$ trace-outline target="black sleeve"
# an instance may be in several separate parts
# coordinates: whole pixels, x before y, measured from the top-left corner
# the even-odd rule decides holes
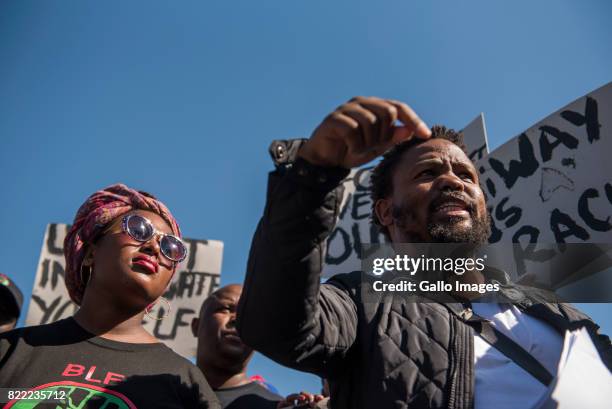
[[[325,376],[348,352],[356,337],[357,317],[356,305],[351,296],[351,289],[340,284],[320,284],[320,275],[323,265],[326,240],[334,227],[339,210],[342,193],[341,181],[346,177],[349,171],[341,168],[325,168],[314,166],[301,158],[272,172],[269,179],[268,196],[264,215],[258,226],[252,243],[243,291],[238,309],[237,327],[243,340],[255,349],[284,365]]]

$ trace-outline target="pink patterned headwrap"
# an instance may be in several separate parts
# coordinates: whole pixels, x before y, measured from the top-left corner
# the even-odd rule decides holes
[[[171,227],[174,235],[181,237],[181,233],[178,224],[166,206],[149,193],[132,189],[122,184],[115,184],[93,194],[82,204],[77,213],[74,221],[64,241],[64,253],[66,261],[65,281],[70,297],[76,304],[80,305],[85,289],[85,285],[82,281],[80,271],[88,245],[102,233],[109,223],[129,212],[136,209],[151,211],[160,215]]]

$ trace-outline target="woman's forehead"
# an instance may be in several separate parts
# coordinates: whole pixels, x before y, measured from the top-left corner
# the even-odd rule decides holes
[[[125,216],[134,215],[138,215],[143,217],[151,221],[153,225],[158,231],[169,234],[174,234],[172,228],[165,219],[158,214],[154,212],[147,210],[138,209],[134,209],[119,219],[123,219]]]

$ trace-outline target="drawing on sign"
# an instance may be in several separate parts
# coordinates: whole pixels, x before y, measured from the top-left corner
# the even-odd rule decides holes
[[[188,357],[195,355],[195,339],[191,333],[190,326],[191,320],[198,312],[203,301],[219,287],[223,246],[222,242],[210,240],[183,239],[188,248],[189,256],[179,266],[164,296],[172,305],[169,313],[166,305],[155,306],[149,314],[155,318],[167,317],[160,320],[145,318],[144,327],[157,338],[182,355]],[[65,273],[65,263],[63,251],[63,242],[68,230],[69,226],[64,224],[49,224],[46,230],[26,321],[26,325],[38,325],[53,322],[73,315],[79,307],[71,301],[64,283]]]
[[[562,172],[553,168],[546,168],[542,168],[541,177],[540,197],[543,203],[550,200],[554,192],[559,189],[566,189],[572,191],[574,190],[574,182]]]

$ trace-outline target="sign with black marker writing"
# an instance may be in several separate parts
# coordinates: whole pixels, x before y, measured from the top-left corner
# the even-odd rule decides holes
[[[156,318],[165,317],[159,321],[145,316],[145,328],[156,337],[178,353],[186,357],[195,356],[196,341],[191,332],[190,325],[192,319],[198,314],[201,305],[208,295],[219,287],[223,248],[223,242],[212,240],[183,239],[188,247],[189,255],[179,266],[164,296],[171,304],[170,312],[165,303],[161,302],[152,309],[150,315]],[[70,299],[64,283],[65,269],[65,261],[63,251],[63,242],[69,227],[65,224],[49,224],[46,230],[25,325],[36,325],[50,323],[73,315],[78,308]]]
[[[609,218],[612,213],[612,163],[609,158],[612,148],[612,82],[575,101],[529,128],[494,151],[489,156],[478,161],[476,166],[481,175],[481,186],[488,196],[488,205],[495,227],[490,242],[506,241],[515,242],[526,240],[536,242],[610,242],[612,225]]]
[[[480,174],[481,186],[488,196],[487,206],[492,217],[493,227],[489,242],[510,242],[522,244],[522,253],[519,258],[526,260],[517,265],[516,276],[530,272],[530,263],[545,263],[555,255],[546,253],[538,243],[612,243],[612,163],[609,158],[612,148],[612,85],[611,82],[555,112],[498,148],[488,156],[477,161],[476,166]],[[594,259],[591,268],[583,270],[583,276],[601,271]],[[603,273],[596,276],[602,286],[609,278]]]

